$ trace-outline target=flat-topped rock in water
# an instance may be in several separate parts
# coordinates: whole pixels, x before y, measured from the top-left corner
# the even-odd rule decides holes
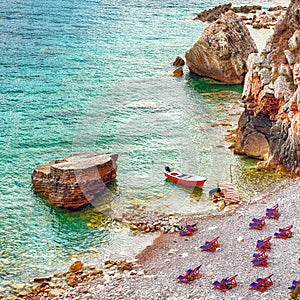
[[[32,186],[35,191],[42,194],[49,199],[50,202],[61,208],[74,209],[78,209],[87,205],[91,202],[99,197],[105,188],[116,176],[117,164],[116,166],[117,154],[99,153],[84,153],[80,154],[76,154],[63,158],[51,161],[48,163],[35,167],[32,177]]]

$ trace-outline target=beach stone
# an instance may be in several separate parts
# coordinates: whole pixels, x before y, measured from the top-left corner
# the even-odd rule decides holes
[[[42,277],[38,278],[34,278],[33,281],[34,282],[40,283],[44,281],[51,281],[52,277]]]
[[[173,63],[173,66],[179,67],[180,66],[184,66],[185,64],[185,63],[184,59],[179,56],[178,55]]]
[[[126,271],[131,271],[133,268],[134,263],[130,262],[128,262],[125,260],[119,260],[117,261],[116,262],[116,263],[118,270],[123,271],[128,270]]]
[[[177,69],[173,71],[173,76],[178,77],[179,77],[183,76],[184,72],[183,73],[183,69],[184,68],[181,67],[177,68]]]
[[[72,287],[74,287],[78,285],[79,281],[75,274],[71,273],[69,275],[68,273],[65,279],[68,285]]]
[[[50,202],[61,208],[72,209],[78,209],[87,205],[99,197],[106,187],[116,176],[117,164],[116,166],[117,154],[99,153],[94,152],[92,153],[84,153],[71,155],[67,157],[54,160],[46,164],[35,167],[32,176],[32,186],[34,190],[48,198]]]
[[[243,242],[244,241],[244,237],[243,236],[239,236],[237,239],[238,242]]]
[[[79,260],[75,261],[69,268],[69,272],[75,273],[77,272],[81,272],[83,269],[83,263]]]
[[[113,267],[114,265],[111,263],[106,263],[105,265],[105,269],[109,269]]]
[[[25,288],[25,284],[23,283],[18,283],[14,285],[13,284],[13,289],[19,292],[23,289]]]
[[[57,297],[65,291],[64,289],[59,289],[55,288],[57,289],[53,289],[49,291],[48,296],[49,298],[53,298]]]
[[[57,272],[52,276],[60,278],[64,276],[65,276],[64,272]]]
[[[25,291],[19,291],[18,293],[18,297],[25,297],[27,294],[27,292]]]
[[[179,255],[183,258],[186,258],[190,255],[186,252],[182,253]]]
[[[102,275],[103,274],[103,270],[95,270],[90,272],[89,271],[89,276],[93,276]]]
[[[263,158],[268,155],[269,149],[269,145],[267,140],[265,136],[262,134],[258,132],[251,132],[244,138],[243,143],[242,149],[244,153],[250,157],[257,158]]]
[[[209,77],[222,82],[228,83],[239,84],[243,82],[247,69],[246,61],[250,53],[257,52],[257,47],[247,28],[241,19],[232,11],[228,11],[216,21],[210,24],[204,31],[201,36],[191,49],[186,52],[186,63],[190,71],[201,76]]]
[[[137,273],[138,276],[144,276],[145,274],[145,270],[138,270]]]

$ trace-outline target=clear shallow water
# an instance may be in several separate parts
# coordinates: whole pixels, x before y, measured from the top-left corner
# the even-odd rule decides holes
[[[69,265],[71,259],[77,256],[90,260],[106,257],[117,248],[120,254],[126,253],[131,242],[138,245],[146,242],[144,238],[135,238],[125,229],[112,227],[110,220],[105,218],[97,221],[101,226],[91,226],[91,220],[97,219],[102,208],[110,216],[115,212],[120,212],[136,204],[146,204],[148,208],[175,213],[206,212],[214,208],[207,198],[207,192],[219,182],[230,180],[229,169],[232,164],[233,178],[242,195],[248,196],[263,190],[280,179],[271,174],[256,173],[250,167],[254,162],[232,154],[223,138],[226,128],[210,126],[211,122],[220,120],[235,121],[237,116],[228,113],[228,106],[234,109],[239,106],[238,99],[242,86],[227,86],[186,74],[183,78],[172,78],[172,63],[177,55],[184,57],[184,53],[199,37],[205,25],[193,20],[194,15],[202,10],[223,3],[219,1],[156,1],[122,1],[21,1],[13,0],[8,3],[0,0],[0,85],[0,155],[1,159],[0,176],[0,282],[25,280]],[[31,189],[31,174],[35,166],[66,155],[85,151],[108,151],[119,153],[117,181],[103,197],[105,205],[97,208],[74,213],[61,212],[47,205],[44,199],[34,194]],[[205,176],[209,179],[203,190],[193,192],[165,181],[162,171],[166,164]],[[271,5],[269,1],[264,1],[265,6]],[[242,6],[248,1],[238,1]]]

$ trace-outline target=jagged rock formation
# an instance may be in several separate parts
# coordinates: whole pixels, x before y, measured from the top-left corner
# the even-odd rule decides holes
[[[232,3],[227,3],[229,4],[219,5],[211,9],[205,10],[196,15],[195,20],[199,19],[203,22],[212,22],[216,20],[221,17],[221,15],[225,13],[230,10],[234,11],[236,13],[242,13],[246,14],[251,13],[256,13],[257,10],[261,10],[263,6],[257,5],[246,5],[238,7],[232,7]],[[275,7],[274,10],[276,9]]]
[[[32,177],[32,186],[35,191],[40,193],[47,197],[49,201],[59,207],[69,209],[78,209],[87,205],[92,201],[100,196],[105,188],[116,175],[117,165],[116,166],[117,154],[112,155],[105,153],[82,153],[51,161],[49,163],[35,167]]]
[[[220,18],[222,14],[223,14],[231,9],[232,9],[232,3],[227,3],[229,4],[219,5],[211,9],[205,10],[196,15],[195,19],[197,20],[198,19],[202,21],[203,22],[211,22],[215,21],[219,18]]]
[[[241,84],[247,71],[246,62],[249,54],[253,52],[257,52],[257,48],[247,28],[238,16],[233,11],[228,11],[225,15],[209,25],[204,31],[199,40],[195,43],[191,49],[186,52],[186,63],[190,71],[202,76],[209,77],[226,83]]]
[[[278,20],[285,13],[286,7],[279,5],[274,7],[270,7],[268,10],[262,9],[262,6],[258,5],[246,5],[238,7],[232,7],[231,3],[220,5],[215,7],[211,9],[205,10],[201,12],[196,15],[195,20],[200,20],[203,22],[212,22],[217,20],[223,14],[230,10],[231,10],[240,15],[242,20],[244,21],[246,25],[249,25],[256,29],[265,28],[269,29],[274,27]]]
[[[300,83],[300,2],[293,0],[288,8],[285,18],[278,22],[275,27],[273,36],[269,39],[264,49],[261,54],[251,54],[248,61],[248,67],[249,71],[246,77],[243,95],[245,110],[239,120],[237,141],[234,151],[266,160],[261,166],[287,172],[293,175],[300,176],[300,91],[299,87]]]

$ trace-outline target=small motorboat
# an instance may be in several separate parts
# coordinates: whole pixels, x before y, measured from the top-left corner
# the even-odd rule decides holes
[[[177,170],[173,170],[173,172],[167,165],[165,168],[165,173],[164,173],[167,178],[177,183],[188,186],[203,186],[207,179],[204,177],[199,176],[191,174],[184,173]]]

